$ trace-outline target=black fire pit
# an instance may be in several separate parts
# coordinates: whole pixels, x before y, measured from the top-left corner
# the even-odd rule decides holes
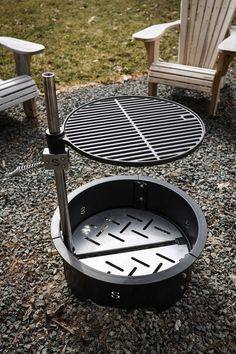
[[[77,295],[81,299],[89,298],[99,304],[127,308],[155,306],[158,310],[162,310],[174,304],[183,294],[189,281],[192,265],[200,254],[205,244],[207,231],[205,219],[198,205],[184,192],[168,183],[145,177],[120,176],[99,180],[80,187],[69,195],[69,209],[72,229],[74,250],[72,255],[66,247],[61,236],[59,210],[55,212],[52,222],[52,235],[54,244],[64,261],[65,275],[69,286]]]
[[[183,157],[191,153],[202,141],[205,130],[202,121],[195,113],[183,106],[171,101],[150,97],[126,96],[106,98],[83,105],[69,115],[60,129],[58,122],[55,91],[52,74],[46,73],[44,79],[49,127],[47,134],[48,148],[44,155],[45,167],[54,169],[59,206],[53,217],[51,230],[54,245],[63,259],[66,280],[69,286],[81,300],[90,298],[98,304],[124,308],[155,307],[160,311],[174,304],[184,293],[190,278],[192,264],[198,258],[205,244],[207,233],[205,218],[198,205],[184,192],[170,184],[152,178],[135,176],[118,176],[95,181],[81,187],[71,193],[67,199],[64,170],[68,164],[68,150],[65,145],[90,158],[102,162],[124,166],[142,166],[163,164]]]

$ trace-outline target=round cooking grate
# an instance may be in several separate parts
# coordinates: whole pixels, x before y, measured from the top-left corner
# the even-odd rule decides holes
[[[122,96],[106,98],[83,105],[71,113],[67,118],[64,124],[65,142],[71,145],[71,147],[88,157],[101,161],[113,164],[126,165],[149,165],[160,164],[175,160],[189,154],[192,151],[201,143],[204,135],[204,126],[200,118],[193,112],[184,106],[168,100],[161,99],[154,97],[130,96]]]
[[[86,265],[108,274],[114,274],[126,276],[135,276],[151,274],[167,269],[175,265],[189,252],[188,241],[176,226],[171,222],[155,213],[138,209],[128,208],[119,208],[101,212],[83,221],[75,230],[73,236],[75,252],[76,256]]]

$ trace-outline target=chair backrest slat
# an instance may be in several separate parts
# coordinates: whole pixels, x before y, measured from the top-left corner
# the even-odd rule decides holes
[[[210,65],[210,55],[209,50],[210,52],[210,47],[215,48],[215,42],[213,45],[213,38],[214,36],[218,37],[218,32],[216,36],[216,30],[218,19],[219,17],[223,15],[223,11],[221,9],[222,1],[216,0],[218,1],[214,1],[214,6],[212,10],[211,19],[210,19],[207,32],[208,34],[206,38],[205,45],[205,51],[203,56],[201,65],[205,67],[209,67]],[[230,0],[224,0],[227,2],[227,7]],[[217,55],[217,50],[216,53]]]
[[[207,1],[206,1],[201,28],[199,28],[199,32],[201,32],[201,35],[199,36],[199,40],[196,46],[195,47],[195,54],[194,52],[195,61],[199,66],[203,66],[204,61],[204,57],[206,53],[206,43],[208,43],[207,47],[208,46],[209,46],[208,38],[211,38],[211,33],[209,33],[211,25],[214,21],[211,21],[212,11],[214,7],[215,1],[216,0],[209,0]]]
[[[218,50],[218,44],[225,38],[233,17],[236,5],[236,0],[181,0],[181,11],[180,15],[181,19],[181,23],[179,47],[179,63],[188,65],[212,68],[214,67],[217,58]]]
[[[184,64],[186,61],[187,52],[185,49],[185,44],[188,40],[188,38],[189,34],[187,30],[188,22],[188,5],[189,7],[188,1],[182,1],[181,4],[180,14],[181,22],[181,28],[179,40],[179,48],[178,53],[179,51],[178,62]]]
[[[198,48],[198,43],[202,41],[201,29],[204,15],[206,1],[204,0],[202,1],[198,1],[198,4],[197,3],[197,1],[194,2],[194,6],[192,6],[193,11],[194,9],[194,14],[192,15],[190,12],[190,16],[192,16],[194,16],[189,18],[194,19],[193,21],[191,20],[190,23],[190,31],[192,31],[192,36],[191,43],[189,43],[188,48],[189,48],[188,53],[187,60],[193,64],[191,65],[196,65],[198,63],[195,56],[196,55],[196,51]],[[196,9],[195,7],[195,3],[196,4],[198,5]]]
[[[230,0],[229,3],[228,8],[226,9],[224,18],[221,22],[222,25],[221,30],[219,27],[219,33],[218,38],[216,35],[215,50],[214,47],[211,54],[209,57],[211,58],[209,66],[212,67],[214,66],[217,56],[218,50],[217,48],[218,46],[223,40],[226,36],[228,30],[232,21],[236,5],[236,0]],[[227,1],[223,0],[223,6],[226,6],[226,2]]]
[[[194,1],[190,0],[182,0],[181,3],[181,20],[179,50],[179,57],[183,58],[180,60],[179,58],[179,63],[186,64],[191,61],[189,59],[191,49],[194,45],[193,39],[194,33],[194,26],[196,21],[197,9],[198,1]],[[189,18],[191,18],[191,21],[189,21]]]

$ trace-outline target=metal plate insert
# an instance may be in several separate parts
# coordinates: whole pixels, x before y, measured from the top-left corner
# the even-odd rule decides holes
[[[177,226],[163,217],[155,213],[149,211],[131,208],[117,208],[98,213],[80,223],[73,233],[73,237],[76,256],[85,264],[102,272],[124,276],[137,276],[150,274],[167,269],[178,263],[189,251],[189,246],[187,240]]]

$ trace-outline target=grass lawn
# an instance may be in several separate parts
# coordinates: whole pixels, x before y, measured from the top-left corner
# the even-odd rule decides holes
[[[147,65],[143,43],[132,40],[132,33],[152,24],[174,20],[178,18],[180,0],[149,0],[145,1],[137,0],[39,0],[0,0],[0,18],[1,36],[12,36],[44,44],[46,48],[45,54],[32,57],[32,73],[40,88],[42,87],[41,73],[47,71],[53,71],[56,75],[58,87],[97,82],[107,83],[119,80],[126,75],[139,75],[146,72]],[[169,59],[176,55],[177,46],[175,30],[171,30],[162,42],[162,59]],[[5,49],[0,49],[0,78],[5,79],[11,77],[15,71],[11,56]]]

